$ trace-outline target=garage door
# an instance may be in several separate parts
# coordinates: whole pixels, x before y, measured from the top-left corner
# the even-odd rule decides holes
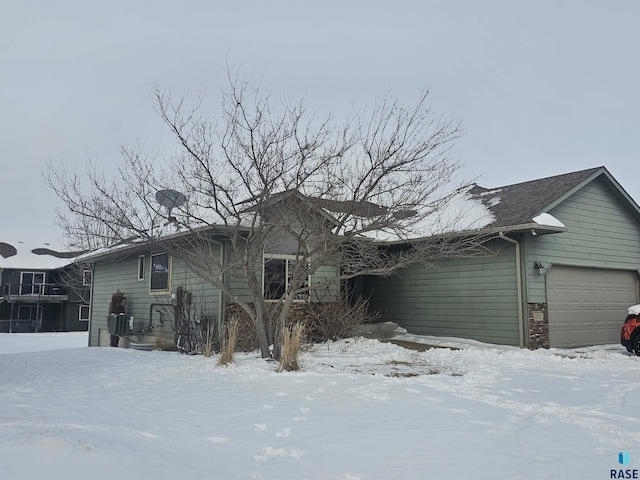
[[[550,346],[555,347],[572,347],[612,343],[618,343],[620,328],[626,316],[628,307],[638,303],[638,290],[636,278],[633,272],[613,270],[553,266],[547,274],[547,298],[549,313],[549,326]]]

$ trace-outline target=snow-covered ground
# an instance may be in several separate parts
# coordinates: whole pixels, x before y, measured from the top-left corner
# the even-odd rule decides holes
[[[0,354],[33,352],[84,347],[88,345],[88,332],[70,332],[68,333],[49,333],[27,334],[18,333],[12,334],[4,334],[0,333]]]
[[[316,346],[302,357],[304,372],[275,373],[276,364],[259,359],[256,354],[239,354],[234,366],[217,368],[215,358],[109,348],[86,348],[86,334],[0,335],[0,478],[95,479],[385,479],[611,479],[611,470],[640,468],[640,360],[616,345],[572,350],[529,351],[470,343],[458,350],[439,348],[419,352],[372,340],[359,339]],[[618,452],[629,451],[631,463],[625,466],[618,464]]]

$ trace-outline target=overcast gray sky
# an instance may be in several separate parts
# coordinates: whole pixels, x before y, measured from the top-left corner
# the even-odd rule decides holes
[[[52,222],[58,201],[41,179],[48,162],[82,169],[88,157],[108,166],[120,162],[117,143],[141,140],[150,151],[169,145],[170,137],[152,110],[151,86],[155,81],[177,93],[201,94],[217,105],[226,62],[248,74],[254,70],[277,95],[304,96],[309,104],[324,110],[346,111],[354,100],[360,105],[371,104],[376,96],[388,91],[409,104],[427,87],[431,93],[431,103],[440,112],[462,118],[467,135],[457,142],[453,153],[465,163],[464,174],[489,188],[597,166],[605,165],[635,200],[640,202],[640,1],[529,1],[507,0],[485,1],[310,1],[138,1],[62,1],[0,0],[0,199],[2,207],[0,234],[52,242],[61,235]]]

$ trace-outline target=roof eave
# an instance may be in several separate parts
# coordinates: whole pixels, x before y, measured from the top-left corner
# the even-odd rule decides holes
[[[115,246],[88,253],[77,258],[75,263],[82,262],[92,263],[96,261],[124,255],[129,255],[158,246],[165,242],[191,235],[195,235],[209,232],[223,236],[228,235],[227,231],[250,232],[253,227],[233,225],[209,225],[178,232],[153,240],[146,240],[135,243],[133,239]]]
[[[486,236],[496,235],[502,233],[535,233],[535,235],[553,234],[566,232],[569,228],[537,224],[537,223],[522,224],[507,226],[499,226],[474,230],[469,230],[457,232],[449,232],[441,234],[428,236],[388,241],[382,240],[373,240],[373,243],[381,245],[398,245],[418,242],[428,240],[459,237]]]
[[[51,266],[42,267],[38,266],[0,266],[0,272],[4,270],[10,270],[33,271],[48,271],[46,272],[60,270],[68,267],[74,264],[76,262],[72,260],[72,261],[63,265],[51,267]]]
[[[529,232],[533,234],[539,235],[550,234],[562,233],[568,231],[568,227],[561,227],[557,226],[540,224],[536,223],[529,223],[527,224],[517,225],[506,227],[498,228],[498,230],[504,233],[525,233]]]

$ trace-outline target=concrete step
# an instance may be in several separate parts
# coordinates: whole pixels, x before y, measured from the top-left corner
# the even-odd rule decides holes
[[[406,334],[407,331],[394,322],[382,322],[378,323],[371,323],[360,325],[356,330],[355,334],[366,338],[381,339],[388,339],[398,335]]]

